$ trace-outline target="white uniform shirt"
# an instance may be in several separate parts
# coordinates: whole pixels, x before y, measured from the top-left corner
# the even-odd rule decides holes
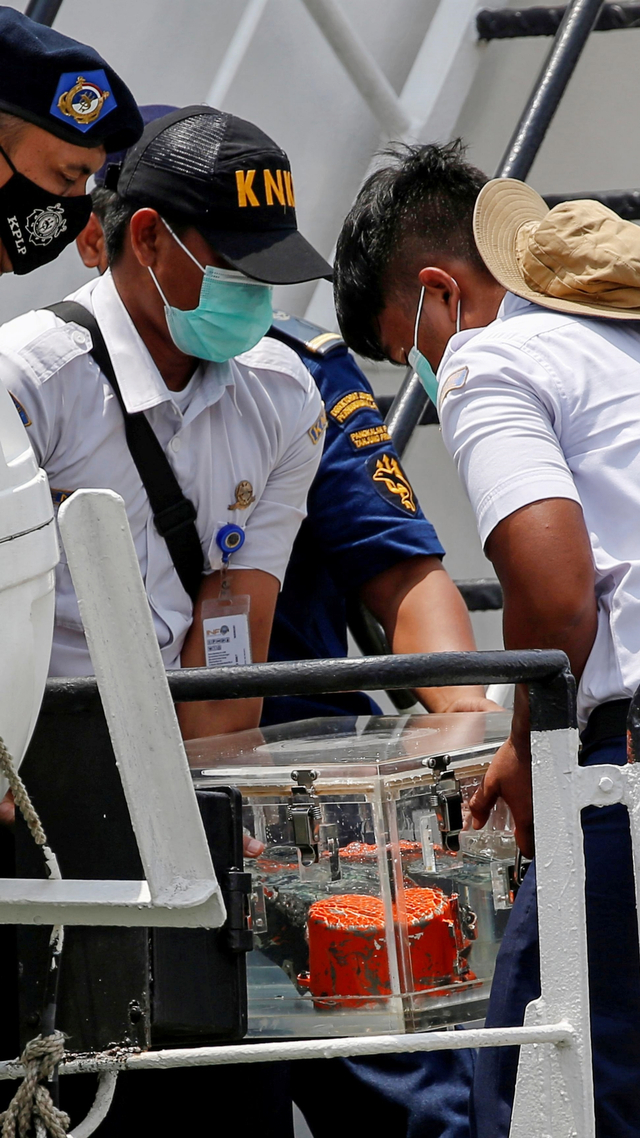
[[[582,727],[595,705],[632,695],[640,681],[640,324],[578,317],[547,310],[507,293],[496,320],[486,328],[458,333],[449,343],[438,372],[440,416],[444,441],[456,464],[475,511],[482,544],[501,520],[528,503],[552,497],[568,498],[581,504],[593,551],[598,607],[597,635],[578,689],[578,711]]]
[[[72,295],[98,318],[128,411],[145,411],[185,494],[195,504],[206,572],[221,568],[221,556],[214,539],[220,527],[232,521],[246,528],[244,548],[230,561],[231,568],[261,569],[282,581],[295,535],[305,514],[307,493],[322,454],[322,406],[316,385],[296,354],[276,340],[265,339],[249,352],[225,364],[201,363],[185,391],[175,395],[166,387],[107,273]],[[50,312],[29,312],[0,329],[0,379],[18,402],[39,463],[47,472],[55,505],[77,488],[111,488],[123,497],[166,668],[178,667],[181,649],[192,618],[192,605],[179,580],[164,541],[155,528],[148,499],[126,443],[122,413],[114,393],[90,354],[91,336],[77,325],[63,323]],[[65,676],[89,674],[93,671],[64,551],[56,578],[56,617],[50,674]],[[238,509],[236,489],[240,482],[251,483],[251,503]]]

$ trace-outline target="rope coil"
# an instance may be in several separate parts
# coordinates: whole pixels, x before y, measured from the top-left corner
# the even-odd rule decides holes
[[[35,1133],[35,1138],[65,1138],[70,1124],[69,1116],[56,1106],[49,1090],[42,1082],[56,1077],[56,1068],[64,1056],[64,1034],[56,1029],[32,1039],[25,1047],[21,1060],[26,1073],[7,1110],[0,1115],[1,1130],[0,1138],[24,1138]],[[15,805],[20,811],[35,843],[42,848],[48,877],[60,879],[61,875],[55,855],[49,847],[43,826],[4,740],[0,736],[0,771],[6,778],[14,798]],[[48,1015],[52,1028],[55,1018],[55,998],[58,962],[62,948],[64,929],[55,925],[50,936],[50,959],[47,986],[47,1005],[42,1022],[43,1028]]]
[[[46,1037],[38,1036],[27,1044],[21,1057],[21,1062],[25,1069],[25,1076],[7,1110],[0,1115],[2,1125],[1,1138],[26,1138],[35,1131],[36,1138],[40,1138],[49,1135],[53,1138],[65,1138],[70,1122],[69,1116],[55,1105],[48,1089],[42,1082],[51,1077],[64,1055],[64,1033],[57,1031]]]

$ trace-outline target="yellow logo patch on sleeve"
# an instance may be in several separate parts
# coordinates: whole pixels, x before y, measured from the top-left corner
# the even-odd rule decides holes
[[[319,441],[326,430],[327,424],[327,418],[324,408],[316,421],[308,430],[308,434],[313,444],[316,445]]]
[[[381,456],[373,455],[367,460],[366,467],[371,477],[374,487],[384,500],[399,509],[413,515],[417,514],[417,506],[413,489],[396,456],[386,451]]]
[[[364,391],[358,390],[345,395],[331,408],[330,413],[331,417],[341,424],[345,422],[350,416],[359,410],[366,409],[378,411],[377,405],[373,396],[369,393]]]
[[[350,433],[349,438],[356,449],[362,449],[385,442],[391,441],[391,437],[385,424],[381,424],[374,426],[365,428]]]

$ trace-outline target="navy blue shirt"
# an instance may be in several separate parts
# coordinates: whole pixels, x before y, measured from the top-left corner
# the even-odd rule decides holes
[[[306,347],[302,342],[276,330],[275,335],[295,350],[316,381],[326,408],[327,426],[323,458],[310,491],[307,516],[296,539],[276,609],[268,660],[273,661],[347,657],[347,598],[375,576],[415,554],[441,556],[445,553],[430,522],[425,518],[397,456],[367,380],[344,345],[340,344],[323,355]],[[272,697],[264,700],[262,726],[320,715],[381,714],[374,702],[365,693],[347,693],[319,697]]]

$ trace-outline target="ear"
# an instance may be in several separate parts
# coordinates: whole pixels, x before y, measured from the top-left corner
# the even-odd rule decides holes
[[[102,274],[106,269],[107,265],[104,235],[100,221],[95,213],[92,213],[86,227],[75,240],[80,256],[86,267],[91,268],[98,268]]]
[[[144,208],[137,211],[133,216],[130,223],[130,236],[132,251],[141,266],[155,268],[162,247],[170,237],[157,211],[150,208]]]
[[[425,300],[431,295],[431,299],[439,301],[447,306],[452,322],[456,322],[458,303],[460,296],[460,289],[456,280],[446,270],[436,267],[431,266],[422,268],[419,272],[418,277],[421,286],[425,287]]]

